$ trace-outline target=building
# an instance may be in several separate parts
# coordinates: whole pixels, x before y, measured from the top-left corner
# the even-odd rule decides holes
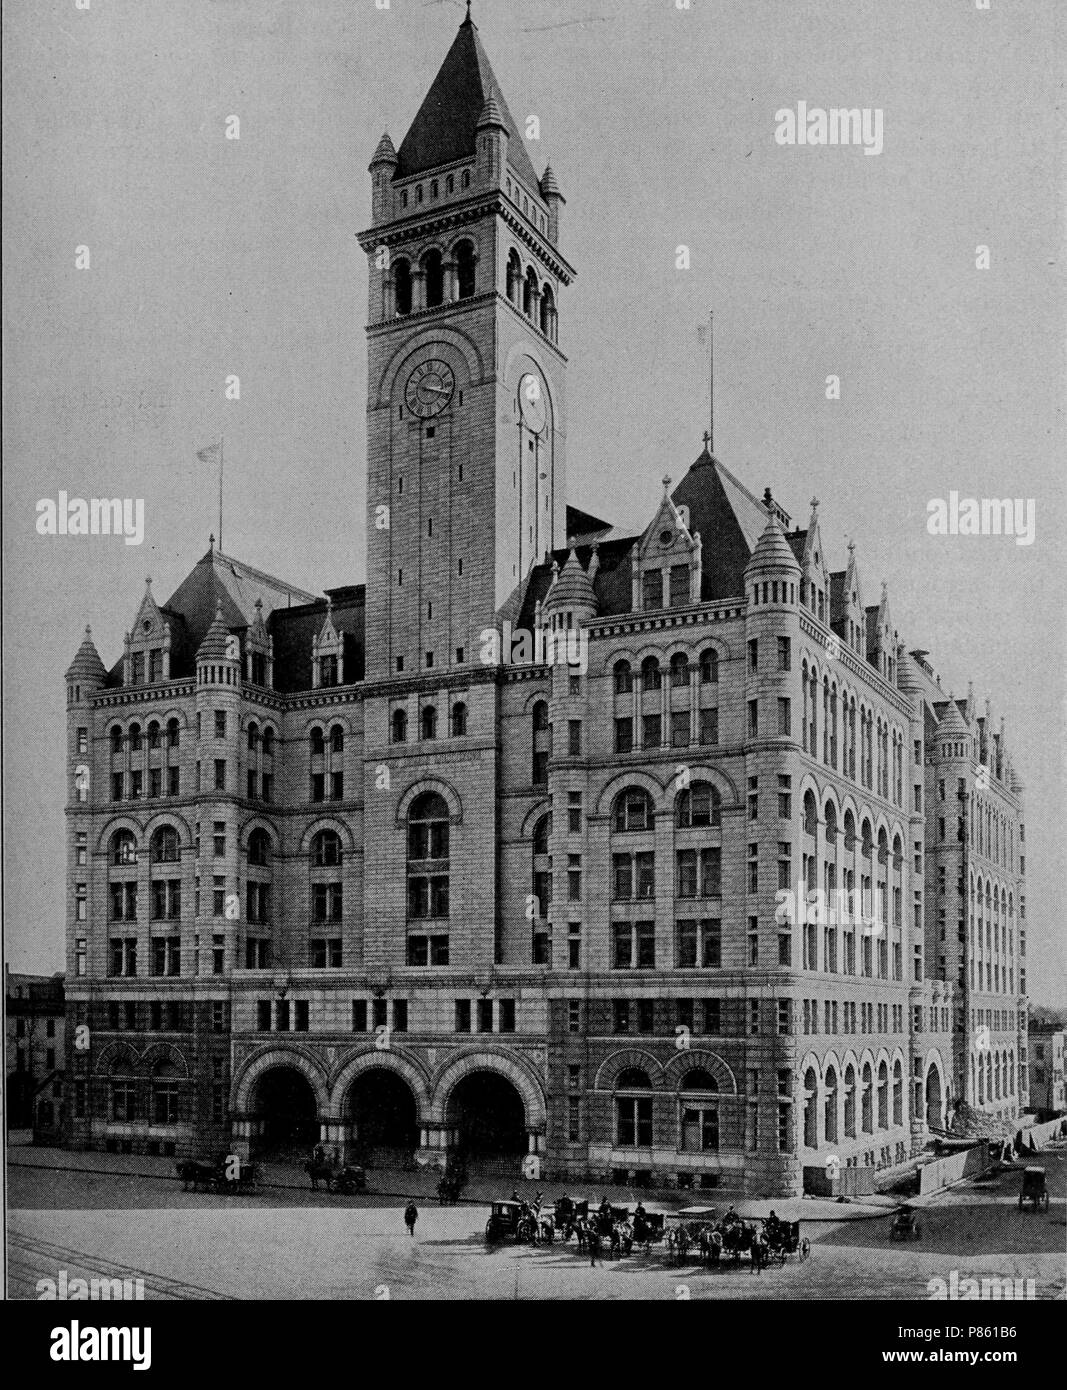
[[[973,983],[930,938],[928,862],[950,867],[931,831],[930,769],[950,762],[937,740],[947,720],[960,777],[988,777],[1000,818],[1019,809],[1003,743],[955,732],[971,716],[941,694],[923,654],[909,654],[892,624],[887,597],[867,606],[855,553],[831,572],[816,501],[801,529],[769,493],[758,499],[705,446],[638,537],[567,505],[565,303],[575,272],[561,250],[564,198],[551,168],[538,177],[468,16],[400,149],[384,134],[371,159],[372,225],[359,238],[369,263],[368,582],[315,597],[210,548],[164,605],[146,588],[119,662],[106,670],[88,632],[68,673],[70,1009],[91,1043],[71,1060],[72,1143],[164,1152],[294,1153],[318,1140],[382,1161],[413,1153],[432,1163],[457,1150],[515,1175],[530,1154],[551,1174],[783,1194],[801,1190],[805,1168],[891,1168],[919,1150],[964,1093],[1008,1112],[1022,1099],[1014,1076],[1025,1026],[1013,907],[995,909],[999,943],[971,954],[996,972]],[[968,1063],[995,1000],[1001,1094]],[[984,838],[968,861],[978,879],[1019,896],[1013,867],[988,857]],[[1015,856],[1022,831],[999,847]]]
[[[1035,1024],[1030,1025],[1028,1052],[1029,1092],[1029,1107],[1041,1118],[1050,1118],[1067,1112],[1067,1080],[1065,1076],[1065,1056],[1067,1052],[1067,1033],[1050,1025]]]
[[[33,1130],[36,1141],[47,1142],[57,1139],[60,1130],[65,1048],[65,1012],[64,981],[62,973],[51,976],[15,974],[5,967],[5,1023],[6,1055],[11,1069],[7,1075],[6,1104],[8,1130]]]

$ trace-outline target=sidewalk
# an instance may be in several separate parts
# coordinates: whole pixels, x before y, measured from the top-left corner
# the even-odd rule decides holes
[[[460,1204],[487,1205],[490,1201],[509,1198],[513,1189],[530,1196],[542,1189],[548,1202],[565,1192],[576,1199],[588,1198],[596,1206],[605,1195],[613,1205],[633,1207],[639,1199],[651,1211],[673,1212],[688,1207],[715,1207],[720,1213],[733,1204],[738,1214],[751,1220],[767,1216],[773,1209],[781,1220],[827,1223],[884,1218],[899,1205],[894,1199],[879,1195],[842,1202],[820,1198],[751,1199],[725,1191],[647,1192],[618,1186],[518,1181],[501,1178],[471,1177]],[[173,1158],[20,1146],[9,1151],[9,1165],[15,1167],[156,1179],[180,1185]],[[437,1170],[367,1169],[369,1196],[407,1198],[436,1203]],[[262,1163],[262,1188],[309,1192],[309,1180],[297,1165]]]

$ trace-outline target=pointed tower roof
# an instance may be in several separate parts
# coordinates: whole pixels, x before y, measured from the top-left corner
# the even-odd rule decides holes
[[[228,659],[230,632],[224,620],[222,599],[219,598],[216,608],[215,616],[197,651],[196,658],[198,662],[207,661],[222,661]]]
[[[550,164],[546,166],[545,172],[540,182],[541,193],[546,199],[550,196],[555,195],[562,197],[558,181],[554,172]]]
[[[539,183],[520,132],[505,102],[473,21],[467,15],[422,105],[400,147],[395,177],[402,179],[475,156],[478,125],[491,95],[495,98],[502,124],[509,134],[508,160],[521,180],[537,190]]]
[[[379,165],[396,165],[398,157],[394,145],[388,132],[384,132],[381,138],[368,168],[373,169]]]
[[[798,576],[801,572],[800,566],[785,536],[771,503],[770,490],[768,489],[765,500],[768,511],[767,524],[746,567],[746,574],[761,569],[783,570]]]
[[[477,124],[477,130],[496,128],[508,130],[507,124],[504,118],[494,90],[490,89]]]
[[[67,681],[94,682],[104,685],[107,674],[91,636],[91,627],[86,625],[84,638],[64,678]]]
[[[941,716],[937,731],[938,735],[960,735],[970,738],[972,735],[960,711],[958,703],[952,694]]]
[[[597,601],[592,584],[586,572],[582,567],[577,557],[576,551],[572,548],[562,569],[553,583],[544,601],[544,610],[585,607],[595,613],[597,609]]]

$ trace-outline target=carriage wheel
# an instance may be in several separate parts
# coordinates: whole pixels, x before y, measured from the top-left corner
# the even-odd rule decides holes
[[[809,1258],[811,1247],[809,1238],[802,1238],[799,1249],[801,1263]]]
[[[487,1243],[493,1243],[495,1238],[495,1228],[494,1223],[491,1218],[486,1224],[485,1233],[485,1238]]]

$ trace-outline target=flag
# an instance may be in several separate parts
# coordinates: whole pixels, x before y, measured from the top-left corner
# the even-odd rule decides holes
[[[197,460],[203,463],[212,464],[219,461],[221,447],[221,443],[215,443],[197,452]]]

